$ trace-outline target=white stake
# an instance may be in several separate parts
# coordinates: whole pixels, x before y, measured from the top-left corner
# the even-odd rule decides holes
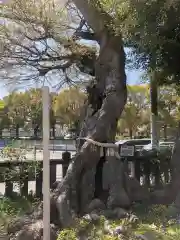
[[[50,164],[49,160],[50,156],[49,147],[49,136],[50,126],[50,122],[49,117],[50,119],[49,112],[49,88],[45,86],[45,87],[42,88],[42,92],[43,110],[43,120],[42,118],[43,124],[43,226],[44,224],[43,233],[43,240],[50,240]]]

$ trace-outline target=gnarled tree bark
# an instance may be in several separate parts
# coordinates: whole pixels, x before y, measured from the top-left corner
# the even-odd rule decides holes
[[[90,99],[86,116],[81,130],[80,137],[86,137],[99,142],[113,142],[115,138],[117,122],[124,108],[127,97],[125,66],[125,55],[123,47],[123,43],[121,35],[116,35],[111,27],[113,22],[111,17],[102,10],[101,6],[97,0],[74,0],[74,2],[83,15],[88,24],[94,31],[100,47],[100,52],[95,64],[95,74],[96,82],[94,87],[101,96],[101,104],[95,107]],[[79,201],[79,196],[80,186],[85,173],[96,166],[100,159],[99,148],[94,149],[91,143],[87,141],[79,144],[78,151],[75,157],[69,167],[66,176],[53,192],[51,202],[51,222],[57,226],[67,227],[73,223],[72,214],[72,209],[76,213],[80,210]],[[143,199],[144,195],[140,196],[138,194],[134,195],[137,191],[138,183],[130,178],[123,171],[123,167],[119,173],[120,177],[118,183],[118,188],[121,194],[118,200],[120,204],[124,205],[131,202],[131,200],[139,200]],[[173,160],[172,162],[176,168],[174,175],[173,184],[171,184],[171,190],[174,192],[173,197],[177,196],[177,190],[180,186],[179,175],[180,177],[180,166],[178,163],[178,154],[180,155],[180,148],[175,148]],[[34,239],[33,237],[32,229],[29,225],[33,226],[39,225],[39,221],[42,217],[41,207],[40,209],[40,213],[35,216],[31,215],[26,222],[28,226],[25,231],[31,231],[30,237],[27,239]],[[155,203],[161,202],[165,195],[168,202],[172,202],[172,198],[167,198],[167,194],[163,190],[163,195],[155,193],[152,195]],[[19,231],[19,235],[17,235],[12,239],[25,239],[25,232]],[[39,237],[35,239],[41,239],[42,227],[35,231],[36,235],[39,230]],[[14,232],[10,229],[10,233]],[[139,193],[141,189],[139,186]],[[37,221],[32,220],[36,218]]]
[[[110,16],[103,11],[97,1],[74,0],[74,2],[83,15],[85,19],[94,31],[97,36],[100,47],[100,52],[95,64],[95,74],[96,82],[95,87],[97,91],[102,97],[102,103],[99,107],[99,109],[94,109],[91,100],[89,103],[87,113],[81,130],[80,137],[87,137],[100,142],[113,142],[115,138],[117,122],[124,108],[127,96],[125,66],[125,55],[123,47],[122,37],[116,35],[111,27],[112,20]],[[73,208],[76,213],[79,209],[78,202],[78,188],[77,188],[82,180],[84,174],[91,168],[95,167],[100,159],[100,154],[98,150],[94,151],[92,149],[92,144],[88,142],[79,144],[79,151],[69,167],[66,175],[62,182],[58,187],[55,194],[55,198],[57,199],[57,207],[59,210],[60,221],[65,223],[64,219],[65,219],[61,206],[65,204],[61,202],[68,202],[70,208]],[[65,198],[61,198],[62,194]],[[126,198],[125,194],[124,192],[124,198]]]
[[[102,10],[101,6],[97,0],[74,0],[74,2],[82,14],[89,25],[94,31],[97,37],[100,48],[99,55],[95,63],[95,74],[96,82],[95,87],[101,96],[101,103],[96,110],[90,99],[87,112],[81,131],[80,137],[87,137],[100,142],[113,142],[115,138],[117,122],[124,108],[127,97],[125,65],[125,55],[123,47],[123,43],[121,35],[116,35],[112,27],[112,18]],[[81,182],[85,173],[96,166],[100,159],[99,149],[93,150],[92,144],[88,142],[83,143],[79,144],[78,152],[72,162],[71,162],[66,175],[63,180],[52,193],[51,222],[56,225],[60,225],[66,227],[72,224],[72,208],[76,214],[81,206],[79,206],[79,185]],[[119,185],[119,189],[122,193],[122,198],[118,200],[123,203],[129,202],[129,200],[126,192],[123,188],[123,175],[122,178],[122,184]]]

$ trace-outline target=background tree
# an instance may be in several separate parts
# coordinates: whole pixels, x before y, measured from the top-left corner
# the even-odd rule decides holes
[[[9,128],[10,126],[10,122],[7,112],[8,114],[8,110],[7,105],[6,106],[4,100],[0,100],[0,134],[2,137],[2,130],[5,128]]]
[[[131,138],[136,135],[138,131],[139,133],[140,126],[142,129],[142,126],[146,132],[147,126],[145,125],[148,125],[150,121],[149,117],[150,117],[148,110],[149,106],[148,98],[147,97],[149,89],[148,90],[148,85],[144,85],[140,86],[132,85],[134,86],[128,86],[128,96],[127,103],[121,118],[118,123],[118,130],[123,133],[127,130],[128,130],[130,139]],[[147,132],[146,135],[147,137]]]
[[[178,120],[177,119],[178,114],[177,113],[177,108],[179,100],[179,98],[176,90],[174,86],[169,87],[167,86],[163,87],[162,86],[159,90],[159,98],[158,102],[159,108],[159,117],[161,129],[161,132],[163,129],[163,136],[166,141],[168,137],[168,129],[175,129],[175,127],[177,127]]]
[[[27,121],[34,130],[34,137],[38,138],[38,132],[42,130],[42,94],[41,89],[32,89],[27,92],[28,96],[29,102],[28,108]]]
[[[31,89],[24,92],[14,92],[5,97],[4,100],[5,106],[7,110],[6,109],[6,114],[2,119],[3,128],[7,127],[16,128],[16,134],[18,138],[18,134],[19,128],[23,128],[30,131],[30,127],[34,129],[34,136],[38,138],[38,131],[42,131],[42,96],[41,89]],[[50,116],[50,120],[51,126],[52,128],[55,124],[55,119],[53,107],[53,96],[51,96]]]
[[[174,0],[170,2],[158,1],[149,2],[145,0],[146,1],[135,1],[129,0],[127,1],[121,1],[121,3],[118,3],[118,7],[116,13],[116,19],[119,26],[119,30],[123,32],[124,37],[126,45],[131,48],[130,55],[134,61],[131,66],[147,70],[150,68],[152,70],[156,70],[159,74],[158,79],[159,85],[164,84],[179,83],[179,53],[180,49],[179,44],[180,39],[178,34],[179,30],[180,17],[179,16],[180,9],[180,5],[178,1]]]
[[[56,116],[59,120],[61,124],[64,124],[68,126],[68,127],[72,127],[79,121],[80,121],[82,109],[84,105],[86,97],[85,93],[82,92],[79,88],[75,87],[71,87],[71,88],[63,90],[55,97],[54,106],[54,111]]]
[[[27,109],[29,104],[28,97],[25,93],[19,93],[13,92],[13,93],[4,98],[5,105],[6,105],[8,110],[7,114],[9,125],[12,128],[16,129],[16,134],[17,138],[19,134],[19,129],[20,127],[24,127],[24,125],[26,121],[28,113]]]

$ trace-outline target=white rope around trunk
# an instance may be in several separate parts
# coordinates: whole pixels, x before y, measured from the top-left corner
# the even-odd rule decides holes
[[[109,148],[109,154],[110,156],[114,156],[118,159],[120,159],[120,156],[118,150],[119,152],[119,146],[114,143],[102,143],[94,140],[87,137],[83,137],[85,138],[79,138],[77,139],[84,140],[93,144],[97,146],[101,147],[101,148],[100,152],[101,151],[100,155],[102,155],[102,148]],[[111,148],[111,152],[110,150]]]

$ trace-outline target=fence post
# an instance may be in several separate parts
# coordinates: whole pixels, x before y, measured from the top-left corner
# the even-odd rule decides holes
[[[42,199],[42,188],[43,174],[43,166],[41,161],[40,166],[39,168],[41,169],[36,170],[36,197]]]
[[[155,187],[159,188],[158,187],[160,186],[161,182],[161,174],[160,170],[159,163],[155,163],[154,165],[155,169]]]
[[[28,164],[24,163],[22,163],[22,169],[21,173],[24,173],[21,179],[20,180],[20,192],[21,196],[25,196],[26,198],[28,195],[28,174],[26,170],[26,169],[28,166]]]
[[[151,162],[150,164],[150,159],[147,158],[147,162],[145,162],[147,163],[143,162],[143,172],[145,176],[145,185],[148,187],[150,187],[150,177],[152,166]]]
[[[56,181],[56,165],[54,161],[54,164],[52,160],[50,163],[50,187],[52,190],[53,185]]]
[[[167,183],[170,181],[170,168],[171,168],[169,159],[167,157],[164,162],[161,162],[160,169],[162,173],[163,171],[164,177],[164,182]]]
[[[5,196],[8,197],[12,197],[13,193],[13,180],[10,175],[9,176],[11,170],[12,170],[10,162],[6,163],[8,164],[5,163],[5,171],[3,175],[2,174],[1,172],[1,176],[5,183]]]
[[[131,177],[135,178],[136,174],[135,176],[135,162],[136,161],[132,160],[129,162],[130,166]]]
[[[135,157],[135,162],[134,160],[135,168],[135,177],[140,183],[141,175],[141,163],[139,158],[137,157]]]
[[[21,182],[20,190],[21,196],[23,196],[27,197],[28,195],[28,177],[24,177],[22,181]]]
[[[13,192],[13,182],[8,180],[6,181],[5,182],[5,196],[7,197],[11,197]]]
[[[62,155],[62,159],[64,162],[62,166],[62,169],[63,177],[65,177],[69,164],[69,163],[71,159],[71,153],[67,151],[65,152],[63,152]]]
[[[129,166],[128,157],[124,157],[124,162],[123,163],[124,167],[124,171],[129,175]]]

